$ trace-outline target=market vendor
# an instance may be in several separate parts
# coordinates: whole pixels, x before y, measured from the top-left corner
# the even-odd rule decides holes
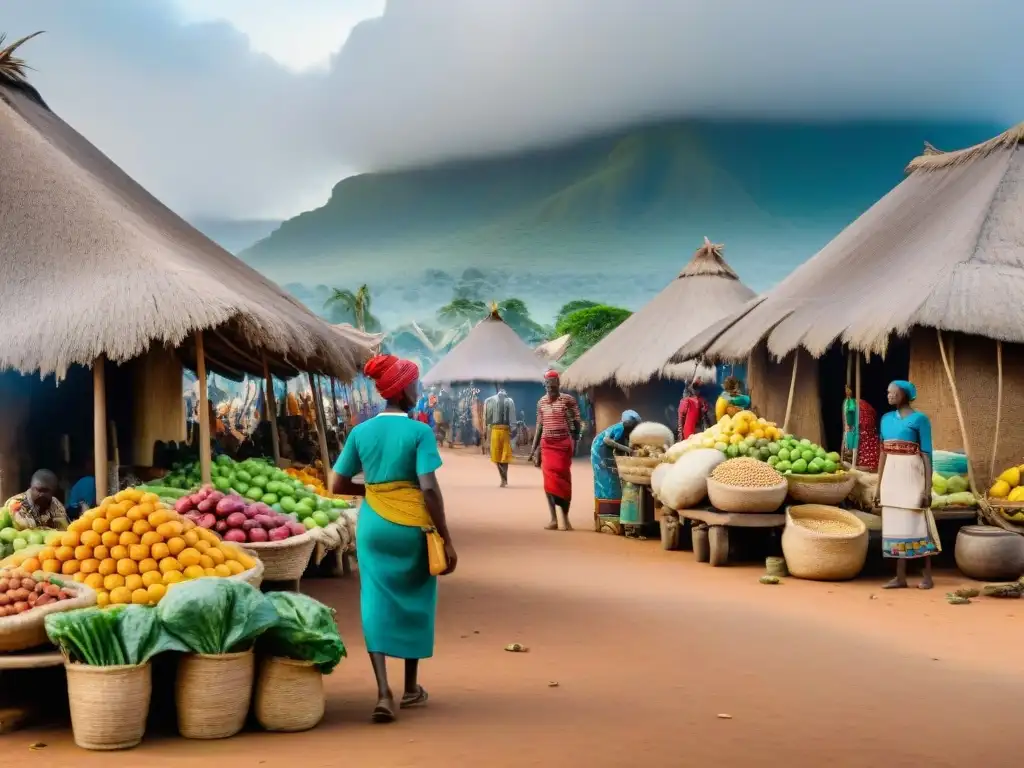
[[[83,465],[81,477],[72,486],[66,498],[65,508],[69,520],[76,519],[89,509],[97,505],[97,495],[96,480],[94,474],[94,464],[91,453]]]
[[[68,516],[64,507],[54,496],[58,486],[57,476],[49,469],[40,469],[31,478],[30,488],[25,492],[11,497],[4,505],[10,512],[16,528],[24,530],[29,529],[47,528],[61,530],[66,530],[69,524]]]
[[[723,390],[716,404],[716,421],[720,421],[724,415],[734,415],[740,411],[751,409],[751,401],[750,397],[742,393],[741,384],[735,376],[730,375],[723,381]]]
[[[708,408],[707,404],[697,390],[704,385],[700,378],[696,378],[686,386],[678,407],[678,439],[682,441],[692,436],[695,432],[702,431],[708,427]]]
[[[631,451],[629,445],[629,436],[641,420],[639,414],[631,409],[623,412],[619,423],[614,424],[596,435],[592,443],[591,456],[594,478],[595,515],[618,516],[621,504],[622,489],[615,459],[616,454],[629,455]]]

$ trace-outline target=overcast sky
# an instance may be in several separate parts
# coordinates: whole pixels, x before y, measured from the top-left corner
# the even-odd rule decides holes
[[[524,147],[657,116],[722,116],[809,119],[853,117],[945,117],[1014,122],[1024,119],[1024,48],[1018,42],[1024,23],[1023,0],[597,0],[382,0],[4,0],[0,27],[10,38],[43,28],[48,33],[24,46],[23,54],[35,69],[31,78],[55,110],[173,208],[187,215],[238,217],[286,216],[322,203],[334,182],[348,173]]]

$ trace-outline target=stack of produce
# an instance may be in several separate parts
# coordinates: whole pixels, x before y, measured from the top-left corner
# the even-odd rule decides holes
[[[304,486],[310,486],[319,495],[324,496],[328,496],[329,492],[324,483],[322,473],[316,465],[306,465],[306,466],[295,468],[289,468],[283,471],[290,477],[299,481]]]
[[[993,506],[999,507],[1007,502],[1014,504],[1024,501],[1024,463],[1022,465],[1008,468],[1001,473],[988,491],[988,497]],[[1009,519],[1017,523],[1024,523],[1024,509],[1013,509],[1001,508],[1001,513]],[[935,486],[935,476],[933,476],[933,509],[935,505],[935,494],[937,490]],[[951,478],[946,481],[946,489],[957,478]]]
[[[219,456],[212,467],[213,489],[224,495],[233,493],[243,497],[248,502],[261,502],[276,513],[289,515],[305,524],[307,528],[323,527],[338,519],[341,510],[350,508],[351,504],[343,498],[328,498],[318,494],[316,486],[292,476],[266,459],[252,459],[238,463],[225,456]],[[189,465],[174,471],[163,479],[160,486],[153,485],[146,487],[160,495],[176,493],[174,491],[162,491],[161,487],[172,489],[198,489],[200,484],[197,465]]]
[[[784,482],[784,477],[765,462],[748,457],[741,457],[721,462],[711,472],[710,477],[721,484],[734,487],[757,488],[775,487]]]
[[[938,509],[952,507],[966,507],[971,508],[977,506],[977,499],[969,489],[969,484],[967,457],[964,453],[935,450],[932,457],[932,509]],[[1005,488],[1008,495],[1014,485],[1009,485]],[[994,488],[998,493],[1000,488]]]
[[[254,559],[235,545],[223,542],[214,532],[206,530],[163,505],[156,495],[143,493],[137,489],[127,489],[103,500],[101,504],[73,522],[54,545],[47,546],[21,564],[22,570],[64,574],[97,591],[97,604],[102,607],[109,604],[154,604],[160,601],[169,585],[206,576],[231,577],[255,567]]]
[[[0,561],[14,553],[25,550],[30,547],[53,543],[54,539],[59,538],[60,533],[47,529],[28,529],[22,530],[15,527],[11,513],[6,507],[0,510]]]
[[[75,595],[56,580],[45,579],[43,574],[22,568],[0,569],[0,618],[24,613],[32,609],[53,603],[72,599]]]
[[[295,518],[274,511],[262,502],[247,503],[244,498],[236,494],[225,494],[210,488],[205,488],[195,493],[179,499],[175,506],[176,511],[203,528],[217,532],[227,541],[238,543],[264,543],[270,541],[281,541],[305,533],[307,529],[318,526],[311,516],[308,524],[299,523]]]

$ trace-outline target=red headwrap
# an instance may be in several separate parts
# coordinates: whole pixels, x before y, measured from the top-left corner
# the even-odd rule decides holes
[[[545,380],[556,379],[554,380],[559,380],[559,373],[552,369],[547,371],[544,375]]]
[[[373,379],[380,396],[386,400],[392,399],[398,395],[407,387],[419,379],[419,368],[414,362],[391,355],[377,355],[369,360],[364,367],[365,374]]]

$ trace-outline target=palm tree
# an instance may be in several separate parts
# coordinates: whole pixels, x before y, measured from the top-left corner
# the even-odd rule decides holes
[[[348,289],[332,288],[332,294],[325,303],[325,309],[340,309],[345,316],[354,320],[354,324],[360,331],[375,331],[381,329],[380,321],[371,313],[372,296],[367,285],[363,284],[354,292]]]
[[[459,324],[467,322],[474,324],[485,318],[490,313],[487,305],[484,301],[464,298],[455,298],[447,304],[441,307],[437,313],[439,319],[450,324]]]

